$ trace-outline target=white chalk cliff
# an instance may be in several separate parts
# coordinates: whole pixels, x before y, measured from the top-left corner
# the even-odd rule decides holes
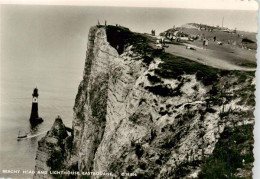
[[[194,74],[184,72],[175,79],[158,75],[157,71],[165,61],[159,56],[152,56],[148,64],[144,62],[144,55],[135,51],[135,44],[126,44],[120,52],[120,43],[117,47],[109,43],[105,27],[92,27],[89,32],[87,53],[82,83],[81,81],[75,101],[72,133],[61,130],[62,135],[56,134],[52,135],[55,128],[65,128],[61,122],[55,123],[53,128],[49,132],[39,143],[36,160],[36,171],[45,170],[55,170],[89,172],[111,172],[114,176],[118,177],[126,173],[134,178],[186,178],[207,177],[206,166],[213,165],[214,157],[228,140],[224,135],[227,131],[230,138],[230,150],[235,151],[232,147],[238,131],[244,131],[248,129],[252,132],[254,121],[252,113],[254,109],[254,104],[246,102],[254,97],[254,77],[245,72],[231,72],[228,77],[221,76],[215,84],[206,85]],[[252,153],[252,141],[251,134],[240,143],[236,142],[237,148],[239,156],[246,161],[238,161],[237,165],[230,169],[231,174],[238,177],[251,177],[252,161],[245,158]],[[55,166],[57,162],[49,162],[53,154],[60,155],[59,167]],[[58,178],[60,175],[48,175],[36,174],[33,178]],[[82,178],[87,177],[82,175],[64,175],[63,178]],[[91,178],[111,178],[111,176],[90,175]],[[241,90],[251,86],[252,90],[247,89],[246,96]],[[116,33],[120,33],[120,27],[113,27],[118,28]],[[243,74],[245,79],[240,79]],[[233,160],[232,155],[229,159]]]

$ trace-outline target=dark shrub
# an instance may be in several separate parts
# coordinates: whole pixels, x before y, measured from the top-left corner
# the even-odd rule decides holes
[[[51,156],[50,157],[47,161],[46,164],[47,162],[47,167],[48,165],[51,169],[52,170],[57,170],[57,171],[62,169],[63,166],[62,163],[64,159],[64,157],[61,151],[55,150],[51,152]]]
[[[149,74],[146,75],[149,81],[153,84],[154,84],[162,82],[160,78],[156,76],[153,76]]]

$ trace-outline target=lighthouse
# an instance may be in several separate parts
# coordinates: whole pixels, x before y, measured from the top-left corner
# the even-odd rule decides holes
[[[32,125],[36,125],[44,121],[43,120],[43,119],[39,117],[38,112],[38,99],[39,93],[38,95],[38,90],[36,87],[33,91],[32,98],[32,105],[30,118],[30,122]]]

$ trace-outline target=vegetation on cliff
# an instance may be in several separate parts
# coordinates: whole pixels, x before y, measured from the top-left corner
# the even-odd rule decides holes
[[[67,128],[63,123],[61,118],[58,116],[55,120],[53,125],[50,131],[48,131],[46,136],[42,139],[39,142],[39,148],[40,146],[41,150],[45,150],[48,149],[48,153],[49,157],[46,162],[47,165],[50,169],[50,171],[59,171],[63,170],[66,166],[65,166],[64,162],[67,158],[67,157],[70,151],[71,153],[72,139],[72,135],[68,135],[68,131],[72,132],[71,131],[71,129]],[[65,178],[61,175],[54,175],[55,178]]]
[[[153,41],[151,37],[145,34],[136,33],[132,32],[127,28],[119,26],[112,26],[110,25],[106,27],[107,36],[107,40],[110,44],[112,46],[117,50],[119,54],[122,54],[127,47],[132,46],[132,50],[136,53],[140,54],[144,63],[149,65],[154,58],[158,57],[164,62],[159,65],[159,68],[155,69],[155,74],[163,78],[172,79],[179,79],[180,76],[186,74],[195,74],[197,79],[202,82],[206,86],[211,85],[218,82],[220,78],[226,75],[231,72],[227,70],[223,70],[204,65],[194,61],[167,53],[160,49],[156,49],[151,46],[151,44]],[[254,74],[249,72],[244,72],[236,71],[234,74],[240,75],[246,73],[247,75],[254,76]]]
[[[230,178],[234,179],[239,178],[243,176],[247,178],[252,178],[252,173],[247,171],[252,171],[254,159],[253,154],[253,146],[254,142],[253,135],[253,125],[249,124],[250,125],[237,126],[234,128],[228,128],[227,126],[220,136],[220,138],[216,145],[212,155],[207,159],[205,161],[201,168],[202,169],[198,176],[199,179],[204,179],[221,178],[225,179]]]

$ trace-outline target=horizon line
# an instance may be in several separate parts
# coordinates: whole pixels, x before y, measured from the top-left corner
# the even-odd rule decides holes
[[[201,0],[138,0],[140,1],[134,0],[127,0],[123,1],[117,0],[64,0],[25,0],[21,1],[17,0],[0,0],[0,4],[3,5],[54,5],[77,6],[86,6],[109,7],[141,7],[146,8],[144,7],[151,8],[173,8],[194,9],[217,10],[243,10],[258,11],[258,4],[256,0],[221,0],[223,1],[215,0],[207,0],[209,1]]]

